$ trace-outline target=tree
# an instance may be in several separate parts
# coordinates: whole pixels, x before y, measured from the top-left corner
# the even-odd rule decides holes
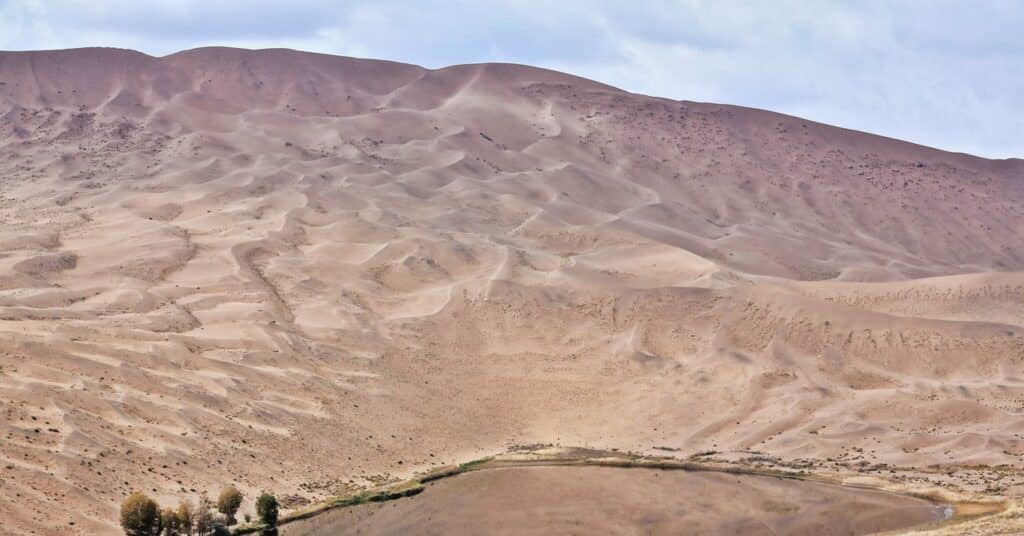
[[[209,500],[204,494],[200,499],[197,507],[193,515],[193,520],[195,528],[195,534],[199,536],[206,536],[214,530],[215,524],[215,520],[211,511],[213,506]]]
[[[176,516],[177,517],[180,531],[188,536],[193,536],[194,517],[195,507],[188,501],[182,500],[177,507]]]
[[[162,526],[160,511],[157,503],[141,492],[134,492],[126,498],[121,507],[120,523],[127,536],[159,536]]]
[[[175,509],[170,507],[168,507],[161,510],[160,515],[164,536],[181,536],[181,524]]]
[[[255,504],[257,514],[261,521],[269,527],[273,527],[277,525],[278,517],[278,502],[274,496],[264,491],[257,499]]]
[[[234,485],[230,485],[222,490],[217,500],[217,510],[225,516],[227,526],[234,525],[236,522],[235,516],[242,502],[243,497],[240,491]]]

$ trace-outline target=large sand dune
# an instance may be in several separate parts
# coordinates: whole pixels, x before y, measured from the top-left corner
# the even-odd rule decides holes
[[[116,506],[131,489],[143,489],[166,503],[234,481],[250,495],[267,488],[297,503],[520,444],[551,443],[644,451],[664,447],[690,452],[754,450],[787,459],[926,467],[933,464],[1022,465],[1024,438],[1024,160],[997,161],[955,154],[759,110],[645,97],[565,74],[516,65],[467,65],[441,69],[286,51],[204,48],[156,58],[120,49],[0,53],[0,533],[116,533]],[[997,482],[958,482],[1018,494],[1013,476]]]

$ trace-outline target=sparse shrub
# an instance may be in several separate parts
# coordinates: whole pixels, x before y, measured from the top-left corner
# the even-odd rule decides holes
[[[193,519],[195,530],[195,534],[199,536],[206,536],[212,533],[215,528],[215,520],[212,511],[212,505],[209,499],[205,495],[201,497],[193,515]]]
[[[159,536],[162,526],[160,511],[158,504],[142,492],[134,492],[126,498],[121,507],[120,523],[127,536]]]
[[[236,524],[235,516],[242,502],[243,497],[240,491],[235,486],[231,485],[222,490],[217,500],[217,510],[225,516],[226,524],[229,526]]]
[[[181,536],[181,524],[175,509],[170,507],[168,507],[161,510],[160,515],[164,536]]]
[[[257,514],[260,520],[269,527],[276,527],[278,518],[278,503],[276,497],[264,491],[257,499],[255,504]]]
[[[189,502],[183,499],[179,504],[176,511],[176,516],[178,520],[180,532],[188,536],[193,536],[194,518],[195,507]]]

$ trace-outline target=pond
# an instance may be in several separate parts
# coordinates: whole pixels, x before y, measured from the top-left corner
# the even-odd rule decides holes
[[[846,487],[816,482],[715,472],[584,466],[540,466],[487,469],[432,482],[418,495],[389,502],[365,504],[336,510],[282,527],[283,536],[354,534],[645,534],[854,535],[904,528],[945,519],[948,508],[925,500],[880,491]]]

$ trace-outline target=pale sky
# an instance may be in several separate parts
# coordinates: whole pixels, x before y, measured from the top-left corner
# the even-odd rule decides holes
[[[280,47],[408,62],[434,68],[454,64],[498,61],[528,64],[570,72],[635,92],[671,98],[754,106],[957,151],[996,158],[1024,157],[1024,1],[879,0],[843,1],[782,0],[745,2],[688,0],[409,1],[397,0],[292,0],[284,3],[255,0],[74,1],[0,0],[0,50],[24,50],[116,45],[158,56],[198,46],[219,45],[259,48]]]

